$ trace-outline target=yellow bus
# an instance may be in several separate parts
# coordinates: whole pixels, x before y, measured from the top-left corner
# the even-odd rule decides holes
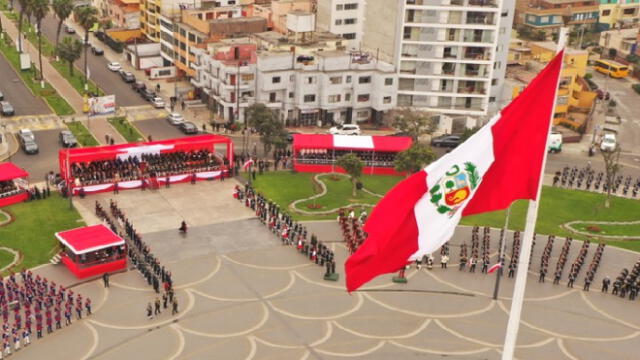
[[[596,60],[594,67],[596,71],[600,72],[611,77],[618,78],[624,78],[628,76],[630,71],[628,66],[615,61],[609,60]]]

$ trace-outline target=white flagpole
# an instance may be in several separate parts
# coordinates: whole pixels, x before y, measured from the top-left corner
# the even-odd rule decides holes
[[[539,180],[536,201],[529,201],[525,227],[520,253],[510,312],[507,327],[502,355],[502,360],[513,360],[518,333],[525,290],[530,259],[531,249],[534,231],[537,220],[538,210],[541,193],[542,183],[547,157],[547,149],[545,148]],[[564,27],[560,29],[557,51],[558,53],[565,47],[567,32],[567,28]],[[557,84],[554,90],[554,97],[553,106],[549,120],[550,122],[549,130],[550,132],[557,100],[557,91],[561,76],[559,73]],[[563,59],[561,59],[561,66],[562,68]]]

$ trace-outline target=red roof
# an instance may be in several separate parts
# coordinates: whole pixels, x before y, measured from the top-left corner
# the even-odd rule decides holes
[[[74,229],[56,233],[55,235],[58,239],[61,242],[72,250],[76,254],[82,254],[110,247],[118,245],[124,245],[124,240],[107,227],[101,224]]]
[[[368,150],[380,152],[399,152],[408,149],[412,143],[411,137],[389,136],[353,136],[322,134],[293,134],[293,149],[325,149],[348,150]]]
[[[0,163],[0,181],[4,181],[13,179],[18,178],[23,178],[28,177],[29,174],[24,170],[10,162]]]

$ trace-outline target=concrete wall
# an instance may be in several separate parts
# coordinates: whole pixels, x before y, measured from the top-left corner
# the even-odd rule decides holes
[[[396,65],[396,47],[399,42],[400,36],[398,25],[402,19],[397,18],[404,16],[400,12],[403,8],[403,0],[369,0],[366,4],[364,23],[362,44],[364,48],[370,51],[374,54],[378,54],[380,60]]]

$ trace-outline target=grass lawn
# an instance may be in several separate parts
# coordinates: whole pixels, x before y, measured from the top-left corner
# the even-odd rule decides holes
[[[0,268],[3,268],[11,263],[14,259],[14,254],[2,249],[0,249]]]
[[[113,117],[107,119],[110,124],[124,137],[127,142],[136,142],[144,140],[146,138],[141,134],[139,133],[137,129],[130,124],[124,117]]]
[[[48,262],[52,255],[51,251],[57,244],[54,233],[63,230],[80,227],[85,225],[76,209],[69,210],[68,199],[63,199],[58,193],[52,192],[51,197],[44,200],[37,200],[13,205],[4,209],[12,213],[15,218],[14,222],[6,226],[0,227],[0,245],[12,248],[19,251],[23,254],[23,261],[17,268],[30,268]]]
[[[1,212],[0,213],[0,223],[4,223],[3,222],[8,220],[8,218],[6,214]]]
[[[607,224],[592,224],[586,223],[581,223],[571,226],[575,229],[582,231],[591,233],[595,236],[601,235],[612,236],[626,235],[627,236],[636,236],[640,237],[640,224],[623,225]],[[586,228],[592,226],[597,227],[601,231],[591,231]]]
[[[54,60],[50,61],[51,65],[62,75],[79,94],[83,95],[85,94],[84,87],[84,77],[83,73],[77,68],[79,67],[74,66],[74,71],[72,76],[69,72],[69,68],[68,63],[62,60],[58,61]],[[89,91],[96,92],[101,96],[105,94],[93,81],[89,79],[88,84]]]
[[[45,82],[44,84],[44,88],[41,87],[40,81],[35,80],[36,72],[35,67],[32,66],[31,70],[21,71],[20,68],[20,60],[19,55],[15,47],[8,37],[5,37],[5,41],[0,41],[0,50],[8,61],[19,75],[27,87],[35,94],[42,97],[54,111],[58,115],[70,115],[75,113],[72,107],[57,92],[49,83]],[[31,59],[32,61],[37,61],[37,59]]]
[[[318,178],[323,181],[327,188],[327,193],[323,196],[314,200],[310,200],[297,204],[298,209],[309,211],[324,211],[357,203],[371,204],[375,205],[380,198],[359,190],[356,192],[356,196],[352,196],[352,184],[348,177],[338,176],[333,180],[330,175],[323,175]],[[306,205],[319,205],[321,208],[310,208]]]
[[[77,121],[75,122],[70,122],[66,124],[67,126],[77,139],[78,143],[85,147],[90,146],[98,146],[99,144],[95,138],[81,122]]]

